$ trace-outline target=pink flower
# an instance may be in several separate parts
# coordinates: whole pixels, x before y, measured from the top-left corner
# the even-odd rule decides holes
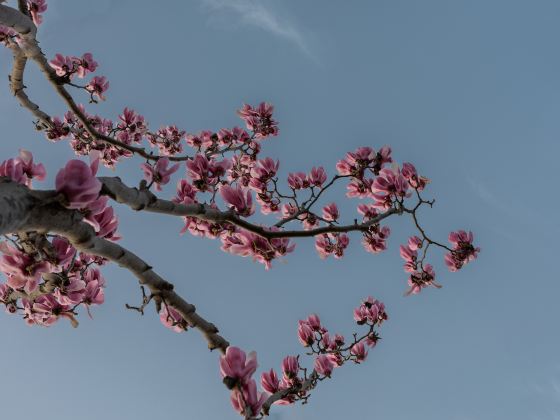
[[[58,320],[59,316],[63,316],[69,318],[74,326],[77,326],[77,322],[69,311],[70,311],[70,306],[61,304],[51,295],[47,294],[38,297],[33,304],[31,309],[32,315],[31,321],[44,326],[49,326],[53,324]]]
[[[373,183],[373,179],[366,178],[360,179],[354,178],[347,186],[347,191],[346,196],[351,198],[354,197],[361,198],[365,198],[371,196],[371,187]]]
[[[169,163],[169,159],[166,157],[158,159],[158,160],[154,166],[147,163],[142,164],[141,166],[144,171],[144,179],[149,183],[155,183],[155,187],[157,191],[161,191],[161,185],[167,184],[170,180],[171,175],[176,172],[180,168],[178,163],[168,168]]]
[[[344,251],[347,247],[349,243],[349,238],[347,234],[341,233],[330,233],[326,234],[321,234],[316,237],[315,246],[318,252],[320,257],[323,259],[331,255],[338,259],[343,257]]]
[[[302,172],[298,172],[296,173],[290,173],[288,176],[288,183],[291,188],[295,190],[297,190],[307,188],[310,186],[306,174]]]
[[[373,225],[366,231],[363,234],[362,244],[367,251],[373,253],[378,253],[386,250],[387,246],[386,242],[391,232],[389,227],[385,226],[381,227],[377,225]]]
[[[238,115],[245,121],[247,128],[255,133],[256,138],[263,138],[271,135],[276,136],[278,132],[277,122],[272,118],[273,106],[267,103],[261,102],[258,107],[254,108],[246,104],[238,111]]]
[[[308,317],[305,321],[301,321],[299,322],[304,322],[308,324],[312,329],[314,331],[322,332],[326,332],[326,329],[322,327],[319,316],[316,314],[312,314],[308,316]]]
[[[163,325],[172,330],[179,333],[185,331],[187,328],[187,322],[183,318],[181,314],[175,309],[167,305],[163,305],[163,306],[160,312],[160,320]]]
[[[314,342],[315,340],[315,336],[312,328],[306,323],[302,321],[300,321],[298,327],[298,337],[301,344],[305,347],[311,346]]]
[[[408,283],[410,287],[408,291],[405,293],[405,297],[411,294],[418,294],[424,288],[430,286],[437,288],[441,288],[442,286],[435,282],[435,272],[430,264],[426,264],[423,268],[421,268],[416,272],[412,272],[409,277]]]
[[[325,171],[323,167],[313,167],[311,171],[307,176],[307,181],[312,185],[316,187],[321,187],[326,180],[327,176]]]
[[[368,298],[362,302],[362,304],[354,310],[354,318],[356,322],[360,325],[367,323],[372,325],[379,324],[388,319],[388,317],[385,311],[385,305],[381,302],[375,299],[368,295]]]
[[[330,377],[331,374],[334,366],[331,360],[326,355],[322,354],[315,359],[314,368],[317,373],[322,376],[329,377]]]
[[[362,341],[353,345],[350,351],[353,356],[355,356],[355,363],[359,363],[365,360],[368,354],[368,351],[364,345]]]
[[[232,187],[226,184],[221,186],[220,193],[225,202],[231,205],[234,210],[241,216],[246,217],[250,216],[254,213],[255,209],[254,203],[253,203],[251,191],[240,186]]]
[[[90,166],[82,161],[73,159],[68,162],[65,167],[58,172],[55,183],[57,192],[64,194],[68,203],[67,208],[76,209],[84,208],[97,199],[102,186],[101,182],[95,176],[97,172],[99,161],[98,159],[94,160]]]
[[[290,380],[298,376],[299,370],[299,364],[297,356],[286,356],[282,362],[282,368],[283,374],[286,379]]]
[[[94,304],[99,305],[104,303],[104,292],[103,288],[105,284],[105,281],[99,270],[94,268],[95,269],[88,269],[85,273],[83,277],[84,281],[86,282],[86,286],[83,298],[83,303],[87,306]]]
[[[102,212],[93,215],[84,221],[88,222],[93,219],[93,223],[91,223],[94,227],[96,231],[96,235],[103,238],[114,241],[119,240],[121,237],[115,233],[118,227],[118,219],[114,212],[113,208],[107,205]]]
[[[330,204],[324,207],[323,206],[322,214],[323,218],[327,221],[334,222],[339,218],[339,211],[337,206],[336,203],[330,203]]]
[[[453,246],[453,251],[445,255],[445,262],[450,271],[454,272],[462,268],[463,265],[477,258],[480,248],[474,247],[472,243],[474,239],[472,232],[468,232],[461,230],[449,233],[449,241]]]
[[[408,239],[408,248],[413,251],[415,251],[422,247],[422,240],[417,236],[413,236]]]
[[[93,57],[91,53],[84,53],[79,61],[79,66],[77,70],[77,74],[79,78],[84,78],[87,74],[96,70],[98,63],[94,61]]]
[[[47,9],[47,5],[45,0],[27,0],[27,7],[32,17],[32,19],[35,25],[38,26],[42,23],[42,17],[39,13],[44,13]]]
[[[428,178],[418,175],[415,167],[410,163],[403,163],[402,174],[412,188],[416,188],[420,191],[424,189],[425,187],[430,181]]]
[[[0,242],[0,251],[4,254],[0,259],[0,270],[8,276],[7,284],[14,289],[18,289],[23,288],[28,293],[35,291],[41,278],[41,274],[50,270],[50,264],[45,261],[36,261],[34,257],[21,251],[12,245],[5,242]]]
[[[16,158],[16,161],[21,162],[23,172],[29,180],[27,184],[29,187],[31,184],[31,179],[35,178],[41,181],[45,179],[46,175],[46,171],[43,164],[34,164],[33,159],[32,153],[24,149],[20,149],[20,153],[18,158]]]
[[[237,347],[229,346],[226,350],[225,355],[220,356],[220,370],[222,377],[226,382],[226,378],[230,378],[228,381],[232,382],[229,387],[231,389],[238,383],[247,383],[255,372],[257,368],[256,352],[249,352],[248,358],[244,351]]]
[[[49,61],[50,66],[54,69],[57,75],[61,77],[70,77],[75,72],[75,68],[77,64],[75,57],[68,56],[64,56],[61,54],[57,53],[54,59]]]
[[[84,281],[80,280],[75,277],[71,277],[54,292],[53,295],[58,302],[62,305],[67,305],[72,306],[77,304],[81,302],[85,294],[86,283]]]
[[[56,264],[61,267],[71,262],[76,252],[75,248],[64,238],[57,235],[52,241],[52,245],[56,253]]]
[[[95,95],[101,100],[105,100],[104,92],[108,91],[109,86],[109,82],[107,80],[105,76],[94,76],[91,80],[85,87],[87,91],[91,93],[92,99]]]
[[[237,255],[244,257],[251,256],[254,260],[264,264],[266,269],[270,269],[272,260],[280,256],[282,256],[293,251],[295,244],[290,244],[288,239],[274,239],[270,241],[250,232],[244,230],[240,230],[231,234],[222,236],[222,250]]]
[[[275,371],[271,368],[269,372],[263,372],[261,376],[261,385],[265,391],[270,393],[274,393],[278,391],[280,382]]]
[[[262,159],[257,161],[255,165],[251,168],[250,173],[251,177],[259,180],[264,183],[268,182],[272,178],[275,176],[279,168],[279,162],[267,157],[268,158]]]
[[[177,190],[176,197],[172,199],[173,202],[187,205],[196,202],[196,196],[197,190],[186,180],[182,179],[177,182]]]
[[[0,177],[6,177],[17,183],[23,184],[27,184],[28,180],[27,176],[24,174],[23,167],[22,163],[16,159],[8,159],[0,164]]]
[[[266,400],[267,395],[263,393],[258,393],[256,389],[256,382],[252,379],[243,384],[240,389],[237,388],[232,391],[231,396],[231,402],[234,409],[242,415],[247,415],[247,406],[252,414],[251,418],[257,416]]]
[[[385,168],[380,171],[379,176],[375,178],[372,187],[372,192],[390,196],[393,195],[397,197],[403,197],[407,196],[409,185],[405,178],[398,169],[393,169]]]

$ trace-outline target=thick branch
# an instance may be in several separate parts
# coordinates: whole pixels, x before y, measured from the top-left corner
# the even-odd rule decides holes
[[[75,248],[86,253],[106,258],[111,261],[116,263],[133,273],[138,279],[140,283],[149,287],[151,293],[160,297],[169,305],[176,309],[191,327],[198,329],[207,340],[209,349],[220,349],[223,353],[229,345],[228,341],[219,335],[217,327],[197,314],[195,306],[186,301],[173,291],[173,285],[152,270],[152,267],[134,253],[117,244],[96,236],[93,228],[82,220],[80,212],[66,209],[56,202],[48,197],[53,197],[53,192],[31,191],[24,186],[13,182],[5,178],[0,178],[0,234],[33,231],[41,233],[55,233],[68,239]]]

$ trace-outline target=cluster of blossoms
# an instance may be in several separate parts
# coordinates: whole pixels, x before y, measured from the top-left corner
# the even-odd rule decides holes
[[[441,285],[435,282],[435,272],[431,264],[424,264],[427,247],[433,244],[440,245],[432,241],[428,238],[421,239],[417,236],[413,236],[408,239],[407,245],[400,245],[400,254],[404,261],[404,269],[409,275],[408,283],[410,288],[405,295],[417,294],[424,288],[430,286],[441,288]],[[447,248],[450,252],[445,255],[445,262],[450,271],[454,272],[462,268],[464,264],[475,259],[480,249],[472,244],[474,238],[472,232],[460,231],[449,233],[449,240],[453,246],[453,249]],[[418,250],[424,248],[424,255],[419,259]]]
[[[449,253],[445,255],[445,262],[450,271],[454,272],[462,268],[464,264],[474,260],[480,251],[480,247],[473,247],[473,236],[472,232],[466,232],[460,229],[459,231],[450,233],[448,238],[450,243],[453,245],[453,249]]]
[[[9,242],[0,242],[0,270],[6,277],[6,283],[0,283],[0,302],[4,304],[9,313],[22,312],[27,324],[51,325],[62,317],[70,319],[73,325],[77,325],[75,318],[77,308],[84,304],[89,314],[89,306],[103,304],[105,282],[98,268],[106,262],[103,258],[98,258],[76,250],[67,240],[60,236],[28,233],[8,236]],[[83,216],[83,220],[94,228],[96,236],[114,241],[120,239],[116,232],[118,221],[113,210],[107,203],[107,197],[99,196],[102,184],[96,177],[99,162],[96,158],[90,165],[78,160],[70,160],[57,174],[55,184],[56,191],[60,197],[60,203],[67,208],[79,211]],[[42,164],[35,164],[31,153],[21,149],[19,156],[0,163],[0,176],[30,187],[33,179],[43,180],[47,174]]]
[[[299,322],[298,331],[299,340],[309,351],[308,355],[314,356],[313,368],[311,372],[300,364],[300,356],[286,355],[281,364],[281,376],[274,369],[261,373],[262,392],[258,392],[256,382],[252,377],[257,368],[256,354],[252,352],[247,356],[245,352],[236,347],[228,347],[224,356],[220,357],[220,369],[223,382],[231,391],[231,401],[234,409],[244,417],[256,416],[260,413],[266,400],[273,395],[277,396],[272,404],[287,405],[300,401],[306,401],[309,397],[309,392],[316,387],[318,382],[331,377],[335,369],[350,361],[359,364],[367,358],[369,348],[373,348],[380,338],[374,329],[388,319],[383,303],[369,297],[354,310],[354,318],[358,325],[369,327],[366,333],[360,337],[355,333],[351,342],[347,343],[344,337],[339,334],[330,335],[329,331],[322,325],[318,316],[314,314]]]
[[[57,76],[64,82],[69,83],[74,76],[83,79],[88,73],[92,73],[96,71],[98,64],[93,58],[92,53],[84,53],[81,57],[71,56],[65,56],[61,54],[56,54],[54,59],[49,61],[50,66],[55,70]],[[81,87],[88,91],[91,96],[91,101],[95,103],[95,97],[102,100],[106,100],[104,93],[109,89],[109,83],[105,76],[94,76],[87,85]]]

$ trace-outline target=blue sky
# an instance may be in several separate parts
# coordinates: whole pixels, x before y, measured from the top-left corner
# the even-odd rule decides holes
[[[556,249],[560,226],[556,216],[560,203],[556,189],[560,127],[560,58],[558,51],[560,4],[556,1],[468,0],[318,2],[225,0],[150,2],[99,0],[95,2],[51,0],[39,36],[46,55],[92,52],[111,84],[107,101],[91,110],[114,119],[126,105],[145,115],[152,128],[174,123],[191,132],[238,125],[235,111],[243,103],[273,102],[282,134],[267,142],[263,155],[280,158],[282,174],[323,164],[332,175],[336,161],[355,147],[391,145],[398,161],[412,161],[432,182],[427,192],[437,199],[435,208],[421,215],[431,235],[443,239],[456,228],[472,229],[482,252],[478,261],[455,275],[444,270],[441,254],[432,254],[442,288],[404,299],[405,277],[397,246],[414,231],[409,220],[393,218],[389,252],[376,256],[365,253],[354,235],[346,257],[339,261],[320,261],[310,240],[299,240],[297,251],[266,273],[262,266],[220,251],[218,242],[179,235],[181,220],[117,209],[121,219],[122,244],[143,256],[236,345],[258,353],[261,369],[277,367],[284,355],[302,352],[296,336],[297,320],[315,311],[332,330],[348,334],[354,327],[351,311],[361,298],[370,294],[386,302],[390,319],[381,329],[383,339],[364,366],[346,366],[316,390],[307,406],[275,409],[273,419],[333,419],[359,417],[393,420],[551,420],[560,419],[560,339],[557,332],[560,315]],[[179,335],[164,329],[151,311],[143,317],[124,309],[124,303],[136,303],[140,297],[134,277],[116,267],[107,267],[107,302],[74,331],[65,322],[48,329],[29,328],[18,318],[1,315],[3,369],[0,387],[4,417],[97,420],[172,418],[217,419],[236,418],[218,374],[217,354],[210,354],[197,331]],[[3,49],[0,56],[1,159],[14,156],[20,147],[32,150],[50,173],[49,188],[55,173],[73,154],[66,144],[51,144],[33,129],[31,116],[9,95],[7,81],[12,56]],[[65,108],[36,69],[29,65],[26,82],[31,96],[51,114],[60,115]],[[123,164],[118,175],[133,185],[141,177],[138,160]],[[352,221],[355,202],[347,203],[346,216]]]

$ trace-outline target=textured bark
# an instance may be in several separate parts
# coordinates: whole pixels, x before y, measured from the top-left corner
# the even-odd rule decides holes
[[[58,202],[56,193],[49,191],[32,191],[23,185],[18,184],[6,178],[0,178],[0,234],[35,231],[41,233],[53,233],[64,237],[70,241],[75,248],[86,253],[106,258],[133,273],[138,279],[139,283],[148,287],[153,294],[177,310],[187,322],[190,327],[198,329],[207,340],[209,349],[218,349],[223,352],[229,345],[228,341],[219,335],[216,326],[206,320],[196,313],[196,308],[174,292],[172,283],[168,282],[155,272],[149,264],[137,255],[118,244],[96,236],[93,228],[88,224],[82,221],[82,215],[77,211],[67,209],[61,206]]]
[[[31,211],[37,204],[37,199],[31,195],[30,191],[25,186],[12,182],[9,178],[0,177],[0,235],[2,235],[20,230],[27,220]]]

